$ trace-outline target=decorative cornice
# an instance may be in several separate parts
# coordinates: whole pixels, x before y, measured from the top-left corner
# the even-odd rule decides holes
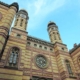
[[[59,44],[66,46],[68,45],[58,42],[55,42],[54,45],[58,43]]]
[[[29,33],[23,30],[18,29],[14,27],[10,28],[13,29],[23,32],[28,34]]]
[[[67,52],[65,52],[63,51],[59,50],[55,52],[56,56],[60,55],[58,54],[69,56],[71,55]]]
[[[39,43],[40,44],[42,44],[48,46],[53,47],[54,44],[52,43],[41,39],[28,35],[27,37],[27,41],[28,40]]]
[[[0,4],[5,6],[7,7],[11,6],[5,3],[0,1]]]

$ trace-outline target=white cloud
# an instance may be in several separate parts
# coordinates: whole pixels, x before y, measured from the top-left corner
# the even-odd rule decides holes
[[[44,14],[42,15],[50,13],[52,11],[57,10],[55,9],[59,8],[65,4],[65,0],[38,0],[34,1],[31,5],[31,3],[28,4],[29,10],[29,12],[31,7],[31,11],[33,8],[34,12],[34,15]],[[43,12],[43,13],[42,14],[42,12]]]
[[[66,0],[31,0],[27,1],[29,0],[22,1],[24,0],[19,1],[21,0],[11,0],[13,1],[10,0],[6,1],[9,3],[18,2],[19,6],[19,9],[22,9],[20,8],[27,10],[29,15],[28,28],[29,29],[34,29],[38,28],[39,24],[43,22],[45,19],[45,17],[49,15],[49,13],[50,13],[60,8],[64,5]],[[5,0],[2,1],[6,2]]]
[[[28,24],[30,29],[34,29],[37,28],[38,24],[41,23],[42,20],[50,13],[58,9],[63,6],[66,2],[65,1],[67,0],[34,0],[31,2],[27,2],[27,4],[26,8],[28,11],[30,19],[29,20]],[[25,4],[24,3],[24,5],[25,5]],[[36,23],[35,24],[35,22],[36,22]]]
[[[37,0],[34,4],[35,9],[35,13],[34,14],[36,15],[42,12],[39,12],[43,10],[42,9],[46,3],[45,1],[41,0]]]
[[[22,0],[8,0],[7,3],[11,3],[10,4],[14,2],[18,2],[19,6],[19,9],[22,9],[20,8],[27,10],[29,15],[29,19],[30,18],[28,22],[28,29],[33,29],[38,28],[39,24],[43,22],[44,21],[46,16],[48,16],[48,14],[60,8],[64,5],[66,0],[24,0],[26,1]],[[7,2],[5,0],[2,1]]]

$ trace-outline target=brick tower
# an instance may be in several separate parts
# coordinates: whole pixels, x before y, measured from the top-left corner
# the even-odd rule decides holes
[[[60,33],[59,33],[57,25],[53,22],[50,21],[48,24],[48,31],[50,39],[52,43],[58,42],[62,43],[61,36],[60,38]]]
[[[8,37],[10,28],[13,20],[14,18],[14,16],[18,10],[18,4],[17,3],[13,3],[10,5],[6,4],[2,2],[0,2],[0,56],[2,56],[3,51]]]

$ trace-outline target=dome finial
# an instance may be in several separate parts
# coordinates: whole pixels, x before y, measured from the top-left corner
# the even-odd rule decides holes
[[[53,21],[49,21],[48,26],[53,25],[51,24],[56,25]]]

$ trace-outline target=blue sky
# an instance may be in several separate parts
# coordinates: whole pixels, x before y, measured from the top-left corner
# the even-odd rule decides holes
[[[27,10],[28,14],[29,14],[29,18],[27,30],[29,35],[35,36],[35,37],[43,39],[47,41],[50,41],[49,38],[47,30],[47,25],[49,21],[54,21],[57,25],[58,26],[61,37],[64,44],[67,44],[68,49],[71,49],[72,48],[74,43],[75,43],[79,44],[80,42],[80,0],[0,0],[8,4],[10,4],[14,2],[18,2],[19,6],[19,9],[23,9]]]

